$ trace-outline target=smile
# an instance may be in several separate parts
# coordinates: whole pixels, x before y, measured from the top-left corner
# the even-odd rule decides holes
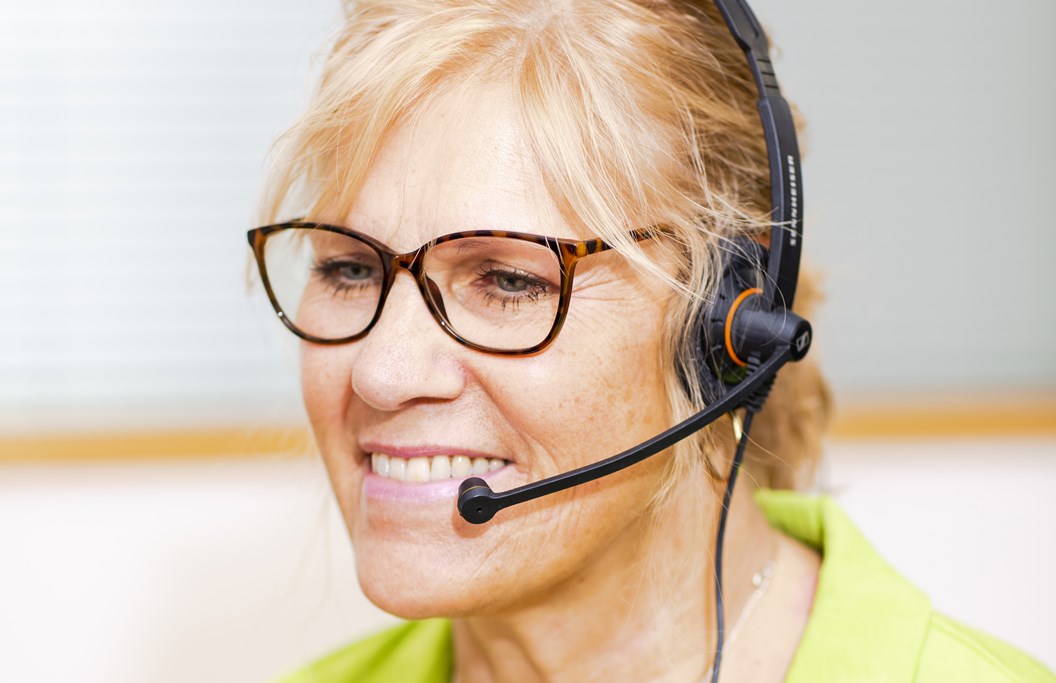
[[[441,455],[426,457],[413,457],[409,458],[392,456],[382,453],[372,453],[370,457],[372,472],[380,477],[415,483],[453,479],[462,479],[472,475],[480,475],[500,469],[511,462],[498,458],[471,457],[463,455]]]

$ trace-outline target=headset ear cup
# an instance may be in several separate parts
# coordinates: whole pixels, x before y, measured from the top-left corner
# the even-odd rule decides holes
[[[695,361],[698,374],[698,383],[705,401],[711,402],[719,398],[748,375],[751,361],[763,362],[778,349],[789,349],[789,361],[804,358],[810,347],[812,335],[810,323],[784,307],[771,308],[762,295],[768,254],[765,248],[747,237],[733,241],[727,253],[726,263],[711,305],[703,308],[697,322],[698,342]]]
[[[696,324],[698,341],[695,362],[698,373],[698,380],[704,399],[710,402],[719,397],[728,386],[736,384],[744,378],[746,371],[743,363],[731,356],[726,337],[727,320],[734,305],[739,304],[744,293],[762,287],[767,261],[767,250],[761,245],[746,236],[732,239],[726,248],[723,271],[711,304],[702,308]]]

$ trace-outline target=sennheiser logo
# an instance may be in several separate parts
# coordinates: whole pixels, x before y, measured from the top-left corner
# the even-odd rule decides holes
[[[798,245],[798,237],[797,228],[799,221],[799,204],[798,181],[795,159],[794,155],[788,155],[787,159],[791,198],[790,205],[790,213],[791,225],[787,227],[787,233],[789,236],[789,246],[794,247]]]
[[[810,339],[811,335],[809,331],[806,331],[795,340],[795,345],[797,352],[802,353],[807,349],[810,343]]]

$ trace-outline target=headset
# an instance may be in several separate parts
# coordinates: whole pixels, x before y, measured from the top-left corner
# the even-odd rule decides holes
[[[763,406],[778,370],[788,361],[798,361],[808,353],[814,336],[809,322],[791,312],[797,284],[803,236],[803,191],[799,149],[790,106],[782,95],[770,60],[768,39],[745,0],[713,0],[730,31],[745,54],[758,91],[758,106],[766,143],[771,181],[771,228],[768,248],[746,237],[733,238],[728,250],[716,297],[697,317],[697,341],[695,348],[700,385],[714,398],[704,409],[666,431],[623,452],[586,466],[504,492],[494,492],[484,480],[474,476],[461,482],[456,509],[468,523],[485,524],[500,510],[601,478],[649,458],[735,410],[745,409],[741,432],[726,485],[716,537],[715,570],[717,641],[711,673],[713,683],[718,681],[724,635],[722,584],[722,551],[729,503],[748,440],[752,418]]]
[[[791,108],[782,96],[769,57],[768,40],[745,0],[714,0],[732,33],[746,54],[759,94],[758,104],[768,151],[771,181],[772,221],[769,249],[748,238],[733,238],[714,302],[704,308],[697,322],[700,384],[711,388],[716,398],[703,410],[655,437],[610,458],[508,491],[496,493],[481,478],[467,478],[460,487],[457,506],[462,518],[477,525],[489,521],[499,510],[606,476],[652,456],[740,407],[758,413],[777,371],[789,360],[801,360],[807,353],[813,340],[810,323],[790,311],[795,295],[803,236],[803,208],[800,158]]]

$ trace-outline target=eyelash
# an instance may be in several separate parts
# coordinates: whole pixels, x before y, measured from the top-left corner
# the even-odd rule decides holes
[[[329,259],[313,266],[312,271],[318,277],[331,289],[337,294],[364,289],[371,285],[371,281],[365,280],[351,284],[334,276],[340,269],[350,265],[371,268],[367,265],[333,259]]]
[[[510,305],[515,311],[518,305],[526,300],[536,301],[552,288],[550,284],[536,277],[525,271],[511,268],[503,268],[482,264],[478,269],[477,274],[481,281],[498,276],[513,276],[524,280],[529,288],[526,292],[504,295],[497,294],[490,290],[484,290],[483,297],[486,302],[499,302],[504,310]]]

